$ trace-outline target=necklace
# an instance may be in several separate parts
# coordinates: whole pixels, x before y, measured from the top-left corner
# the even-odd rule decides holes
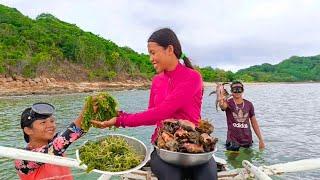
[[[239,111],[239,109],[243,110],[242,109],[244,108],[245,102],[243,99],[242,107],[243,108],[239,108],[237,103],[235,101],[233,97],[233,101],[236,107],[236,111]]]

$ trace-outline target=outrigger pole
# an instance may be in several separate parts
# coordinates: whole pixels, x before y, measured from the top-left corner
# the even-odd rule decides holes
[[[257,167],[253,165],[248,161],[244,160],[243,163],[244,168],[237,169],[218,173],[218,178],[239,177],[245,177],[240,174],[245,173],[248,177],[251,172],[257,179],[261,180],[270,179],[269,175],[279,175],[285,173],[320,169],[320,158],[316,158],[312,159],[308,159],[295,161],[286,163],[282,163],[268,166],[263,166]],[[76,168],[86,170],[85,166],[79,164],[79,162],[75,159],[64,157],[56,156],[38,152],[34,152],[15,148],[0,146],[0,157],[4,157],[12,159],[17,159],[33,161],[51,164],[63,166]],[[104,175],[99,178],[102,179],[108,179],[108,177]]]

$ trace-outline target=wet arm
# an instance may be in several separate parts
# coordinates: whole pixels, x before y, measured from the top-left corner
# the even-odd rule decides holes
[[[259,141],[263,141],[262,142],[264,141],[263,138],[263,137],[261,133],[259,125],[255,116],[252,116],[250,120],[251,120],[252,127],[255,133],[259,140]]]

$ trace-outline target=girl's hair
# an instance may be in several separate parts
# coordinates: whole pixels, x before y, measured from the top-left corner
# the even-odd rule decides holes
[[[163,28],[156,31],[149,37],[148,42],[154,42],[163,47],[166,48],[170,45],[172,45],[174,49],[174,53],[175,55],[178,59],[182,58],[186,67],[193,69],[194,69],[189,58],[184,55],[183,55],[180,42],[177,37],[176,35],[171,29],[167,28]]]
[[[32,120],[29,119],[30,115],[31,108],[26,108],[21,115],[21,127],[23,131],[24,136],[24,140],[28,143],[29,143],[29,139],[30,140],[28,135],[24,132],[24,127],[32,127],[32,121],[31,123],[27,123]]]

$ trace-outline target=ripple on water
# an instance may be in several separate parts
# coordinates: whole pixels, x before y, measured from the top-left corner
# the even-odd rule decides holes
[[[253,149],[249,151],[242,151],[239,156],[235,156],[229,155],[224,152],[224,143],[226,139],[226,122],[224,112],[216,111],[214,106],[215,96],[208,96],[210,89],[205,88],[202,110],[202,117],[208,119],[215,124],[215,136],[219,138],[217,156],[226,159],[231,167],[233,166],[237,167],[243,159],[249,159],[256,165],[268,165],[309,158],[319,158],[320,140],[319,133],[320,125],[319,121],[320,117],[320,99],[317,95],[320,88],[320,84],[268,84],[266,85],[249,85],[245,87],[245,97],[253,103],[255,107],[256,116],[260,124],[266,143],[267,149],[262,153],[257,150],[257,143],[254,143]],[[77,115],[81,110],[85,98],[88,94],[55,95],[48,96],[42,95],[36,96],[14,97],[4,97],[0,98],[0,145],[23,148],[25,144],[19,125],[19,117],[23,109],[35,102],[41,101],[50,102],[56,106],[56,113],[58,128],[60,131],[69,124]],[[110,92],[119,100],[121,109],[130,112],[135,112],[144,110],[147,106],[149,95],[149,91],[145,90],[132,91]],[[138,127],[118,130],[116,133],[120,133],[133,136],[150,145],[150,137],[153,131],[154,127]],[[70,146],[67,152],[68,157],[75,158],[75,151],[76,147],[81,145],[85,140],[109,133],[109,130],[91,129],[87,135]],[[17,179],[12,160],[0,158],[0,179]],[[299,173],[290,173],[280,176],[272,177],[276,179],[317,179],[320,175],[319,171],[308,171]],[[93,173],[88,175],[87,174],[77,175],[75,179],[86,179],[97,178],[99,174]],[[72,171],[77,174],[83,172],[75,169]],[[254,135],[254,141],[257,142],[257,138]]]

